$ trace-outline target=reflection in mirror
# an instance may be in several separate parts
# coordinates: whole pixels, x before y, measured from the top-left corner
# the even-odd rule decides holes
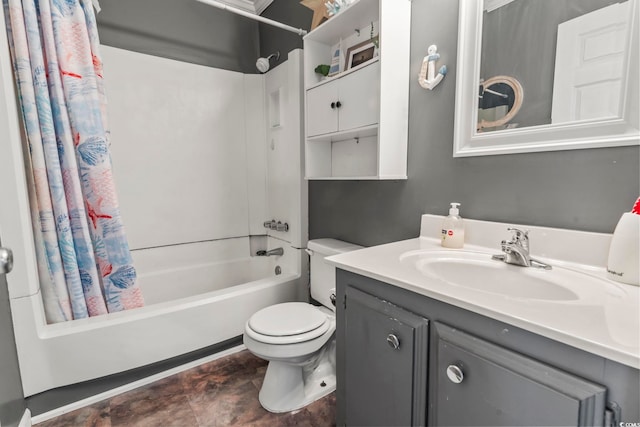
[[[454,131],[454,157],[634,145],[640,145],[640,99],[638,13],[640,0],[465,0],[459,2],[460,10],[456,83],[456,123]],[[493,76],[510,77],[519,83],[523,97],[520,108],[516,111],[516,86],[481,83],[480,100],[478,83]],[[491,101],[487,89],[506,95],[507,102]]]
[[[519,111],[523,102],[523,89],[520,83],[512,77],[506,76],[496,76],[485,81],[481,81],[479,94],[478,113],[478,124],[477,128],[478,132],[484,132],[493,130],[508,129],[516,128],[519,124],[510,122]]]
[[[589,120],[619,117],[625,48],[629,23],[629,2],[616,0],[497,0],[484,0],[480,76],[505,74],[517,78],[527,92],[527,100],[516,119],[520,128],[581,120]],[[499,126],[494,130],[506,129]]]
[[[589,12],[562,23],[558,26],[555,63],[554,85],[552,107],[552,123],[558,123],[574,121],[618,117],[620,112],[625,46],[629,29],[629,1],[624,1]]]

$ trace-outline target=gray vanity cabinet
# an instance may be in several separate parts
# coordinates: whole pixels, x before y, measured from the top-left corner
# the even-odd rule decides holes
[[[337,269],[336,296],[337,305],[336,318],[337,426],[383,425],[478,426],[520,425],[607,426],[638,422],[640,418],[640,374],[639,370],[485,316],[360,275]],[[391,334],[398,339],[398,349],[393,349],[395,341]]]
[[[428,321],[423,318],[359,290],[354,288],[347,288],[343,306],[345,339],[338,344],[345,347],[344,371],[345,402],[345,424],[353,426],[372,426],[376,425],[393,426],[424,425],[426,421],[427,365],[428,341]]]
[[[586,426],[603,425],[604,420],[606,388],[564,372],[440,323],[434,322],[436,348],[434,352],[436,372],[431,380],[436,382],[437,395],[433,414],[436,426],[463,426],[476,425],[499,426],[531,425],[540,426]]]

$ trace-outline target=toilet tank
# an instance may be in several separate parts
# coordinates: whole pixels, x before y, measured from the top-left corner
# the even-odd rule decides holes
[[[323,305],[329,308],[334,309],[330,299],[331,294],[335,294],[335,289],[336,285],[335,278],[335,267],[325,262],[324,258],[330,256],[363,248],[364,247],[347,242],[328,238],[324,239],[317,239],[308,241],[307,247],[310,253],[310,289],[312,297]]]

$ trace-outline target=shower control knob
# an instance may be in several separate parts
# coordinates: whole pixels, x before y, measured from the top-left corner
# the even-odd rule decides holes
[[[7,248],[0,247],[0,274],[7,274],[12,271],[13,265],[13,254],[11,250]]]
[[[394,349],[399,349],[400,345],[400,341],[398,337],[394,334],[392,333],[387,336],[387,342],[391,348],[392,347]]]
[[[341,103],[339,100],[336,104],[336,107],[339,108],[343,105]]]
[[[289,231],[289,227],[288,223],[284,223],[284,224],[280,221],[278,221],[276,225],[276,231],[285,232]]]
[[[337,298],[335,293],[331,293],[330,296],[330,301],[334,307],[336,306],[336,302]]]
[[[336,108],[336,104],[337,103],[333,102],[330,104],[331,108],[331,109],[335,109]]]
[[[464,378],[464,375],[462,369],[458,366],[453,364],[448,366],[446,371],[447,375],[451,382],[458,384],[462,382]]]

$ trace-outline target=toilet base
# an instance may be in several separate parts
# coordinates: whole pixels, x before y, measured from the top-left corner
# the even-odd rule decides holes
[[[336,386],[335,370],[328,359],[324,358],[323,362],[310,372],[305,373],[303,367],[276,361],[270,361],[267,369],[262,387],[259,394],[259,400],[262,406],[270,412],[277,413],[290,412],[301,408],[327,395],[335,390]]]

